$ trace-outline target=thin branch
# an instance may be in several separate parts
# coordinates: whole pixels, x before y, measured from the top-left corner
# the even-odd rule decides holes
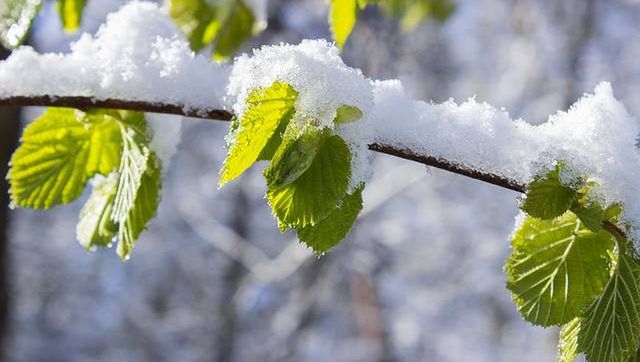
[[[66,107],[80,109],[99,108],[118,109],[180,115],[190,117],[224,121],[229,121],[233,116],[229,111],[217,109],[201,109],[189,108],[182,104],[169,104],[156,102],[124,100],[118,99],[106,99],[102,100],[84,96],[13,96],[15,97],[0,98],[0,106],[12,106],[16,107],[33,106],[60,107]]]
[[[378,152],[417,162],[434,167],[482,181],[521,193],[524,193],[525,187],[514,180],[491,173],[483,172],[474,169],[463,165],[454,163],[444,159],[428,155],[417,154],[411,150],[378,143],[368,145],[368,149]]]
[[[61,97],[47,96],[16,96],[5,98],[0,98],[0,106],[32,106],[67,107],[81,109],[98,108],[121,109],[157,113],[181,115],[189,117],[223,121],[229,121],[234,115],[226,110],[216,109],[199,109],[189,108],[181,104],[171,104],[155,102],[135,101],[116,99],[106,99],[102,100],[84,96],[65,96]],[[518,192],[524,192],[524,186],[507,177],[475,170],[469,167],[451,162],[434,156],[418,154],[408,149],[398,148],[387,144],[375,143],[368,146],[370,150],[413,161],[486,182]]]

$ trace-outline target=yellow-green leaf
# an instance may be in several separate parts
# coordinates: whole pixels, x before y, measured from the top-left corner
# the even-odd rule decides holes
[[[358,0],[331,0],[330,18],[329,20],[332,33],[335,41],[340,48],[344,47],[345,44],[355,25],[357,20]]]
[[[297,93],[290,85],[276,81],[270,87],[255,89],[247,98],[247,109],[240,120],[238,129],[236,130],[235,137],[221,171],[219,185],[221,187],[239,176],[254,163],[258,160],[264,149],[272,138],[278,136],[277,131],[283,122],[289,122],[294,113],[294,105],[297,98]]]
[[[13,155],[9,173],[12,201],[16,206],[44,209],[71,202],[81,194],[87,180],[97,173],[106,175],[119,166],[120,135],[114,133],[114,129],[117,125],[116,120],[109,117],[84,122],[85,115],[81,112],[72,109],[50,108],[25,129],[21,144]]]
[[[82,16],[82,12],[86,4],[86,0],[57,0],[56,4],[63,26],[65,30],[71,32],[76,31],[80,27]]]

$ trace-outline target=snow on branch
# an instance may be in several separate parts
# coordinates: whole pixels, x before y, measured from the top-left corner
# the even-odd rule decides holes
[[[230,66],[220,65],[192,52],[184,39],[162,9],[150,3],[134,2],[111,15],[95,37],[85,35],[73,45],[70,54],[38,54],[29,47],[20,48],[7,60],[0,64],[0,105],[18,105],[118,108],[222,120],[229,120],[233,115],[242,116],[248,95],[255,87],[265,87],[275,81],[289,83],[299,94],[296,103],[296,118],[312,117],[322,125],[332,127],[348,142],[354,156],[353,171],[357,181],[365,180],[370,172],[370,155],[367,149],[423,163],[521,192],[534,177],[551,169],[560,161],[570,172],[565,173],[563,183],[572,184],[578,178],[587,178],[594,183],[594,193],[603,204],[620,203],[624,206],[622,219],[630,228],[632,240],[640,241],[640,212],[640,156],[635,145],[640,125],[615,98],[609,83],[601,83],[592,95],[586,95],[566,112],[559,112],[540,125],[532,125],[520,119],[513,120],[506,111],[472,99],[460,104],[450,101],[438,104],[415,100],[406,93],[399,81],[376,81],[368,79],[358,70],[345,65],[334,46],[324,41],[304,41],[298,45],[269,46],[239,58]],[[336,108],[343,104],[357,107],[363,114],[361,121],[335,126],[330,122],[336,117]]]

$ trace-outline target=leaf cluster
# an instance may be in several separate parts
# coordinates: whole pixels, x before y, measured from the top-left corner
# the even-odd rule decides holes
[[[528,185],[525,199],[521,202],[521,208],[527,215],[512,238],[512,253],[506,263],[507,285],[522,316],[531,323],[542,326],[563,326],[560,335],[558,361],[573,361],[577,355],[583,353],[589,361],[605,362],[614,361],[630,361],[636,355],[640,342],[640,261],[631,242],[618,233],[612,233],[603,226],[615,224],[621,211],[620,205],[614,204],[605,208],[594,199],[592,191],[596,184],[580,179],[568,185],[563,179],[564,165],[560,162],[557,167],[545,175],[537,177]]]
[[[343,139],[329,128],[319,126],[315,119],[297,119],[295,106],[298,95],[297,91],[287,83],[275,82],[270,86],[253,90],[247,99],[247,108],[243,115],[232,124],[229,151],[221,171],[219,183],[221,187],[238,177],[257,161],[269,161],[264,171],[267,188],[267,199],[282,231],[289,229],[295,230],[299,238],[317,253],[322,254],[334,246],[346,236],[362,207],[363,184],[349,191],[351,172],[351,152]],[[344,105],[336,110],[335,123],[353,122],[362,117],[362,112],[354,106]]]
[[[78,242],[88,250],[100,246],[110,246],[113,240],[118,240],[118,254],[124,259],[128,258],[137,239],[155,213],[159,202],[161,182],[161,169],[160,160],[150,148],[151,133],[141,112],[94,110],[83,112],[78,110],[62,108],[50,108],[25,129],[21,144],[12,157],[8,176],[12,203],[17,206],[44,210],[76,200],[82,193],[89,179],[94,179],[93,192],[81,212],[77,233]]]

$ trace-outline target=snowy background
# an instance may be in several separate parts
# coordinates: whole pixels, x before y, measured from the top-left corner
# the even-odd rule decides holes
[[[347,240],[321,260],[298,244],[293,234],[280,235],[263,197],[264,185],[258,169],[221,191],[216,188],[217,173],[224,157],[225,124],[199,120],[184,120],[182,143],[167,172],[159,214],[138,244],[131,260],[123,264],[111,249],[87,254],[75,241],[75,224],[82,201],[46,213],[23,210],[13,210],[10,234],[11,324],[6,348],[9,361],[498,361],[553,361],[558,330],[533,327],[520,318],[504,286],[503,263],[509,252],[508,239],[517,212],[514,192],[386,156],[376,156],[374,177],[365,191],[365,210]],[[459,0],[457,11],[442,27],[429,21],[411,33],[402,33],[394,22],[374,9],[364,11],[343,55],[348,65],[362,69],[369,78],[400,78],[414,96],[439,102],[451,98],[461,101],[473,96],[535,123],[570,104],[602,80],[611,81],[615,93],[635,116],[640,116],[640,2],[630,0]],[[328,38],[327,7],[323,0],[272,0],[269,4],[269,28],[244,49],[282,42],[296,43],[305,38]],[[37,23],[31,42],[38,51],[67,51],[70,38],[61,32],[57,16],[49,5]],[[93,33],[107,14],[125,1],[89,0],[83,30]],[[33,119],[39,110],[25,111],[25,120]]]

